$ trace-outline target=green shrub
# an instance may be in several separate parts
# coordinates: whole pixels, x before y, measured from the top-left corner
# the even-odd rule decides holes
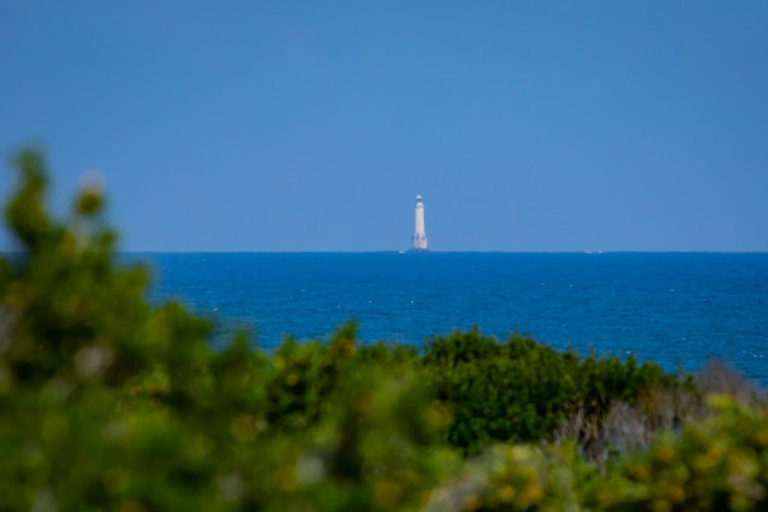
[[[579,511],[578,481],[592,479],[596,476],[595,469],[582,460],[578,455],[573,445],[541,448],[528,445],[496,445],[484,451],[480,456],[466,464],[458,478],[434,492],[427,512],[444,512],[458,511],[477,512],[553,511]]]
[[[628,456],[611,468],[599,487],[594,486],[585,501],[592,507],[603,510],[662,511],[755,511],[768,509],[768,413],[758,408],[747,409],[729,397],[712,397],[712,401],[719,413],[706,421],[688,424],[679,434],[668,432],[660,434],[649,450]]]
[[[455,418],[447,437],[452,444],[468,453],[476,453],[484,447],[499,441],[533,441],[549,438],[568,416],[579,410],[597,422],[602,421],[614,403],[620,401],[633,402],[654,388],[681,385],[676,379],[664,373],[657,364],[649,363],[639,364],[633,356],[623,361],[615,357],[598,358],[593,355],[582,359],[573,351],[561,352],[517,334],[500,343],[493,337],[484,336],[476,328],[466,333],[456,332],[446,337],[435,337],[425,347],[423,362],[440,398],[452,404]]]

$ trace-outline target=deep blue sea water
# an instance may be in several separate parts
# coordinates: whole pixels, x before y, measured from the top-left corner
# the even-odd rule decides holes
[[[671,371],[679,361],[687,370],[694,370],[712,356],[721,356],[755,380],[768,384],[768,254],[696,253],[617,253],[595,254],[569,253],[440,253],[418,254],[374,253],[155,253],[137,255],[155,266],[154,300],[179,297],[199,312],[216,319],[223,332],[242,324],[255,330],[260,346],[270,349],[288,333],[302,339],[325,338],[338,324],[354,318],[359,322],[361,341],[390,340],[418,345],[427,337],[478,324],[485,333],[504,337],[516,329],[560,349],[572,346],[581,352],[636,354],[642,359],[654,359]]]

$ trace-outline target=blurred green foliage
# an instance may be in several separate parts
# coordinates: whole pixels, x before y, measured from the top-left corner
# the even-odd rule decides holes
[[[715,396],[710,399],[719,415],[700,423],[690,423],[677,434],[669,432],[660,434],[650,450],[625,457],[611,469],[599,485],[591,486],[591,493],[585,493],[585,500],[592,508],[605,510],[674,511],[722,510],[745,511],[768,510],[768,414],[763,407],[746,408],[730,397]]]
[[[581,432],[563,442],[553,434],[576,411],[598,429],[616,403],[635,404],[661,389],[685,389],[696,395],[692,382],[666,374],[655,364],[557,351],[517,334],[502,342],[475,329],[429,340],[422,348],[380,343],[364,346],[357,341],[354,322],[341,327],[328,342],[287,340],[270,355],[256,349],[247,335],[238,333],[222,351],[209,348],[210,324],[173,301],[154,308],[147,301],[148,274],[142,267],[115,264],[116,235],[104,224],[104,192],[98,186],[83,187],[66,222],[48,214],[47,175],[42,153],[28,148],[13,161],[19,184],[7,205],[4,218],[22,251],[0,257],[0,511],[202,511],[569,510],[760,510],[765,508],[768,471],[768,419],[762,410],[724,401],[713,418],[661,436],[649,451],[621,455],[600,469],[583,456]]]

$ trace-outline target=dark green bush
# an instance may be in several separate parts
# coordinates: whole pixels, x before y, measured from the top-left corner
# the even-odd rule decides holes
[[[456,332],[446,337],[436,337],[426,344],[423,361],[427,375],[435,385],[439,397],[452,405],[455,416],[447,438],[452,444],[472,454],[496,441],[533,441],[549,438],[570,414],[580,410],[599,423],[616,401],[633,402],[644,393],[656,388],[681,385],[676,379],[664,373],[657,364],[649,363],[638,365],[633,356],[624,361],[614,357],[600,358],[593,355],[583,359],[573,352],[559,352],[532,339],[515,334],[502,343],[491,337],[484,336],[476,328],[466,333]]]

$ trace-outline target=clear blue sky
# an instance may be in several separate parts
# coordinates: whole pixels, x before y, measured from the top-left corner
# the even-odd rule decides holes
[[[153,2],[4,0],[0,2],[0,150],[6,155],[28,140],[44,143],[54,172],[55,206],[63,211],[84,170],[99,169],[106,178],[112,221],[123,231],[123,249],[170,251],[355,251],[406,249],[413,227],[413,199],[424,195],[428,236],[433,250],[573,251],[588,250],[768,250],[768,1],[444,2],[339,2],[243,1]],[[0,177],[2,195],[12,186],[9,171]],[[0,246],[10,247],[4,232]]]

